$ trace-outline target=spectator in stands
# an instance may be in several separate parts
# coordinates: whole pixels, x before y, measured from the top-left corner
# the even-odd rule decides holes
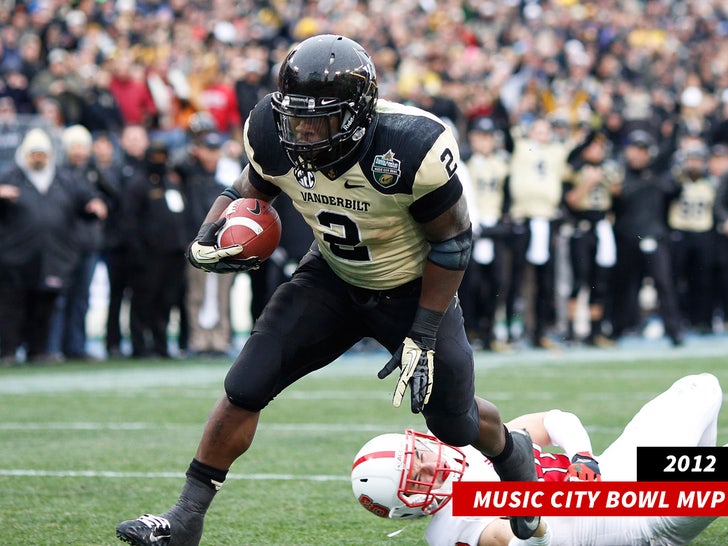
[[[678,194],[678,187],[667,170],[674,145],[659,153],[655,138],[644,130],[638,129],[629,133],[625,153],[625,170],[621,182],[613,186],[613,193],[615,217],[614,229],[617,248],[617,260],[614,273],[615,279],[619,279],[620,289],[614,292],[614,308],[612,316],[612,339],[617,340],[629,329],[640,325],[638,298],[644,277],[651,278],[656,288],[659,300],[659,309],[665,332],[674,346],[683,345],[681,321],[673,279],[668,231],[666,219],[669,202]]]
[[[19,44],[19,49],[21,60],[19,71],[25,78],[26,84],[34,79],[36,75],[44,69],[45,65],[41,60],[42,48],[42,43],[40,37],[34,32],[26,32],[21,36]]]
[[[93,137],[91,164],[91,181],[99,191],[109,210],[104,226],[102,258],[108,246],[108,238],[116,228],[109,226],[110,218],[114,213],[113,209],[120,198],[122,173],[121,159],[117,155],[115,146],[109,133],[99,131]]]
[[[106,350],[109,357],[124,357],[121,344],[122,337],[120,316],[123,302],[131,300],[133,269],[131,261],[130,246],[124,227],[124,212],[122,206],[122,201],[129,187],[142,185],[147,176],[144,158],[149,144],[147,129],[139,125],[129,125],[123,129],[120,139],[121,157],[116,191],[107,192],[107,202],[109,206],[109,215],[106,222],[104,254],[109,284],[109,300],[106,329]],[[138,323],[137,318],[129,316],[129,325],[132,335],[141,336],[142,327]]]
[[[18,113],[23,114],[30,114],[35,113],[35,107],[32,96],[29,89],[29,80],[19,71],[15,70],[6,72],[2,80],[0,80],[0,87],[3,95],[11,97]]]
[[[271,257],[262,263],[258,269],[249,271],[251,297],[250,308],[251,319],[254,323],[260,315],[269,299],[280,284],[290,279],[299,262],[309,250],[314,240],[311,229],[302,218],[287,195],[279,195],[273,204],[280,217],[282,225],[287,227],[282,233],[278,246]]]
[[[16,71],[20,68],[21,62],[21,57],[19,51],[19,29],[5,25],[0,31],[0,73],[10,71]]]
[[[54,145],[60,145],[61,137],[66,125],[62,108],[60,104],[55,98],[49,97],[40,97],[35,102],[41,123],[40,124],[48,133]]]
[[[90,287],[103,243],[103,223],[97,215],[75,216],[71,229],[78,256],[68,284],[57,299],[49,340],[48,353],[75,360],[85,360],[91,358],[87,351],[86,316],[89,305]],[[62,137],[63,156],[59,169],[63,175],[81,187],[84,192],[89,192],[98,198],[102,197],[98,187],[98,174],[91,160],[93,139],[89,131],[81,125],[73,125],[65,130]],[[106,211],[102,219],[106,217]]]
[[[67,12],[64,18],[64,27],[63,31],[65,38],[67,50],[79,50],[88,31],[88,22],[86,14],[79,9],[74,9]]]
[[[220,357],[227,356],[231,348],[232,335],[230,306],[231,291],[236,275],[217,275],[205,272],[186,264],[186,279],[185,304],[189,326],[189,350],[192,355]],[[223,137],[215,131],[204,131],[193,131],[187,158],[180,164],[175,166],[175,171],[179,175],[189,211],[188,217],[188,240],[193,240],[211,205],[220,194],[224,188],[216,179],[217,165],[220,159],[220,150],[223,143]]]
[[[101,131],[111,134],[119,135],[125,123],[122,113],[116,98],[110,89],[111,81],[111,73],[102,65],[91,76],[84,90],[83,97],[83,106],[81,124],[93,133]]]
[[[147,128],[151,127],[157,114],[153,99],[144,79],[144,68],[133,60],[132,51],[118,50],[110,60],[111,80],[109,84],[109,90],[114,97],[121,111],[124,125],[141,125]]]
[[[251,110],[264,95],[271,90],[267,75],[269,70],[267,65],[262,58],[255,57],[245,58],[241,56],[233,59],[231,69],[232,74],[235,80],[234,86],[239,114],[242,121],[246,120]]]
[[[23,138],[25,129],[18,117],[13,99],[9,96],[0,96],[0,174],[13,167],[15,153]]]
[[[206,53],[197,61],[198,65],[195,72],[190,75],[191,94],[190,99],[197,110],[209,112],[215,120],[217,126],[217,130],[225,135],[241,141],[242,136],[241,113],[238,109],[237,99],[233,85],[221,69],[218,57],[211,53]]]
[[[60,106],[63,121],[68,126],[79,123],[81,119],[83,106],[81,97],[83,93],[83,83],[74,66],[74,59],[68,51],[58,48],[52,50],[48,55],[48,68],[38,73],[30,83],[30,91],[38,109],[38,101],[44,98],[54,99]]]
[[[16,154],[16,167],[0,177],[0,273],[0,358],[5,366],[18,363],[18,349],[25,348],[27,362],[44,362],[52,359],[47,350],[51,319],[57,297],[69,284],[79,254],[73,232],[75,220],[80,216],[94,215],[102,219],[107,212],[104,203],[87,188],[64,176],[56,168],[51,140],[42,129],[32,129],[25,136]]]
[[[186,261],[184,253],[189,241],[186,201],[180,187],[178,177],[170,174],[168,166],[169,152],[165,142],[152,140],[145,154],[146,176],[131,180],[122,197],[123,227],[130,250],[130,261],[133,272],[132,279],[131,319],[138,327],[131,331],[132,356],[136,358],[170,358],[167,333],[172,308],[178,304],[182,291]]]

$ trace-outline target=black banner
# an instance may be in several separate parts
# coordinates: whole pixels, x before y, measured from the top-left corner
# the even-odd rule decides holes
[[[724,447],[637,447],[637,481],[669,481],[673,482],[688,481],[710,482],[717,481],[728,481],[728,448]]]

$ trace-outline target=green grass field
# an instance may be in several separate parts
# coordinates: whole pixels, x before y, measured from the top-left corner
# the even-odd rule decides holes
[[[66,364],[49,367],[0,369],[0,545],[118,545],[113,529],[118,521],[165,510],[176,499],[208,413],[220,394],[228,362],[148,362],[109,361],[102,364]],[[347,476],[354,454],[370,436],[411,427],[423,430],[423,421],[404,407],[394,410],[389,401],[394,378],[379,382],[375,374],[388,358],[382,353],[351,355],[294,385],[265,410],[252,448],[235,466],[206,519],[205,545],[422,545],[425,521],[410,522],[395,538],[386,535],[403,528],[398,522],[378,519],[357,506]],[[714,373],[728,390],[728,341],[706,343],[696,338],[676,351],[660,345],[650,349],[580,350],[562,354],[530,351],[506,355],[477,354],[478,393],[498,404],[505,419],[521,413],[558,407],[577,413],[588,427],[597,453],[605,448],[642,404],[683,375],[705,371]],[[718,519],[694,543],[702,546],[728,544],[728,524]],[[720,417],[719,443],[728,443],[728,404]]]

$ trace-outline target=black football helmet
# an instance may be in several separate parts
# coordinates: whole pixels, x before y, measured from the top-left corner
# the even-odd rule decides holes
[[[372,121],[378,93],[375,68],[370,56],[360,44],[343,36],[321,35],[306,39],[290,52],[281,67],[278,84],[278,92],[273,94],[272,105],[278,136],[289,158],[295,166],[312,171],[325,169],[351,156],[358,144],[363,138]]]

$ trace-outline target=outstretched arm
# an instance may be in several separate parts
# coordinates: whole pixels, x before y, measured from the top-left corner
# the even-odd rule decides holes
[[[506,423],[506,426],[511,430],[525,429],[531,437],[532,441],[540,446],[545,447],[553,445],[544,423],[544,418],[547,412],[540,412],[538,413],[525,414],[517,417]]]
[[[588,433],[578,417],[572,413],[554,409],[544,413],[530,414],[514,419],[508,426],[518,428],[525,428],[531,436],[533,441],[542,446],[557,446],[564,450],[571,461],[566,474],[567,481],[601,481],[601,474],[598,463],[594,458],[590,439]]]
[[[507,423],[508,429],[527,429],[534,443],[543,447],[556,446],[564,450],[570,458],[578,453],[585,452],[592,453],[592,447],[589,435],[579,418],[572,413],[554,409],[549,411],[523,415],[518,417]]]

